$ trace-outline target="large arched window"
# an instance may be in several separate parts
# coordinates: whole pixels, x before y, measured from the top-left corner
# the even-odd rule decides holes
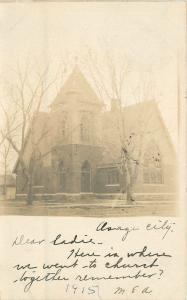
[[[88,161],[86,161],[82,164],[81,171],[81,192],[90,192],[91,190],[91,169],[90,165]]]
[[[152,142],[146,149],[144,153],[143,162],[143,182],[146,184],[162,184],[163,182],[162,162],[161,154],[159,149],[157,145],[156,144]]]
[[[91,138],[91,123],[90,116],[85,114],[85,115],[82,116],[80,126],[80,131],[81,141],[84,142],[90,142]]]
[[[60,161],[58,167],[59,184],[59,189],[61,192],[65,192],[66,184],[66,175],[63,161]]]

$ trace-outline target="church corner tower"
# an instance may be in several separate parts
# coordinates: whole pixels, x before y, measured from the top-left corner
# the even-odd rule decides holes
[[[94,193],[96,167],[101,158],[102,153],[100,145],[101,143],[101,113],[103,105],[90,85],[80,70],[78,66],[76,66],[63,86],[52,104],[50,113],[51,125],[53,132],[53,140],[52,163],[51,170],[53,179],[52,181],[51,188],[52,192],[59,193]]]

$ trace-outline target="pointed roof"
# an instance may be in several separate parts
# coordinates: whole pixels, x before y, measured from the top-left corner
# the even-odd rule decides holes
[[[130,130],[138,130],[140,127],[140,122],[145,122],[144,125],[145,127],[147,123],[147,131],[149,131],[149,127],[150,127],[150,131],[151,133],[151,129],[154,133],[158,132],[158,124],[154,122],[156,117],[158,121],[162,128],[165,135],[165,138],[171,148],[170,148],[174,155],[176,156],[176,151],[173,143],[168,129],[164,121],[157,103],[155,100],[147,100],[149,101],[145,101],[127,106],[123,107],[123,114],[125,122],[127,133],[129,129]],[[103,119],[104,124],[104,128],[106,129],[110,128],[111,121],[110,117],[114,114],[110,112],[112,111],[106,111],[105,114],[104,112],[105,116]]]
[[[102,105],[102,103],[91,86],[86,79],[83,74],[80,70],[78,66],[76,65],[72,72],[60,90],[56,97],[51,106],[53,107],[66,101],[74,94],[80,95],[82,100],[88,102],[92,104]]]

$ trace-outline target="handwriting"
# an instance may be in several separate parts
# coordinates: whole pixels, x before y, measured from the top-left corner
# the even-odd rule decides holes
[[[160,231],[160,230],[165,232],[162,238],[163,240],[169,232],[173,232],[173,225],[175,225],[175,222],[170,222],[167,220],[158,220],[158,224],[150,224],[150,223],[146,225],[146,230],[151,231],[149,230],[153,230]]]
[[[68,240],[64,239],[61,234],[58,234],[54,240],[50,242],[52,243],[52,244],[56,246],[57,245],[61,245],[78,244],[96,244],[96,242],[92,239],[94,238],[87,238],[87,235],[84,235],[84,238],[79,239],[77,235],[77,233],[72,239]],[[100,242],[99,244],[101,244]]]
[[[109,231],[107,232],[112,231],[125,231],[125,233],[122,239],[123,241],[126,240],[127,237],[131,232],[139,230],[139,228],[133,226],[131,227],[123,227],[121,226],[113,227],[109,225],[108,226],[108,222],[104,221],[102,222],[96,227],[96,231],[103,231],[101,232],[106,231],[104,232]]]
[[[31,266],[30,264],[22,265],[18,264],[16,265],[12,268],[16,268],[18,270],[29,269],[30,270],[35,269],[38,267],[36,266]]]
[[[160,265],[156,264],[156,263],[158,259],[156,258],[150,263],[146,263],[140,264],[136,263],[130,264],[123,263],[123,258],[121,257],[113,264],[109,263],[111,262],[106,262],[105,267],[108,268],[114,268],[112,269],[119,268],[117,269],[122,268],[150,268],[157,267]]]
[[[90,276],[86,274],[87,275],[77,275],[75,279],[82,282],[83,281],[92,281],[109,280],[115,280],[128,279],[126,278],[133,279],[146,278],[150,278],[158,274],[156,273],[142,273],[142,271],[140,270],[136,273],[132,275],[118,275],[98,276]]]
[[[144,294],[144,293],[147,294],[151,294],[152,292],[151,288],[149,286],[142,288],[138,285],[135,286],[131,288],[131,293],[133,294],[138,292]],[[125,289],[127,288],[117,287],[114,292],[114,294],[124,295],[122,294],[126,293],[127,289]]]
[[[83,268],[91,268],[89,269],[93,268],[96,268],[97,267],[97,263],[96,259],[89,261],[89,265],[83,266]]]
[[[173,259],[168,247],[164,248],[166,244],[164,239],[167,237],[167,245],[170,240],[171,234],[174,230],[175,223],[165,219],[144,224],[140,228],[134,223],[122,225],[113,225],[112,220],[108,221],[105,220],[97,222],[93,233],[90,228],[89,236],[83,231],[71,231],[70,236],[65,232],[57,232],[51,236],[46,237],[39,239],[35,238],[31,238],[23,234],[17,236],[13,241],[12,246],[12,251],[16,246],[15,252],[19,251],[16,263],[12,267],[16,276],[13,280],[14,285],[23,285],[23,291],[26,293],[31,290],[33,286],[38,288],[42,282],[53,282],[54,289],[57,283],[61,282],[63,292],[67,294],[66,296],[71,298],[74,294],[83,297],[85,295],[102,299],[102,285],[106,282],[111,292],[116,298],[122,295],[133,294],[138,298],[141,293],[147,296],[152,295],[152,277],[155,283],[166,278],[169,264]],[[33,260],[27,247],[31,247],[33,255],[37,255],[38,247],[43,247],[43,251],[48,243],[50,256],[44,256],[42,261]],[[154,239],[158,239],[158,243],[149,243],[150,234],[152,237],[154,232]],[[141,242],[138,246],[138,239],[141,235]],[[27,254],[22,259],[22,252]],[[134,236],[134,240],[129,239]],[[123,281],[126,285],[121,285]],[[111,286],[108,284],[111,280]],[[115,284],[115,280],[119,285]]]
[[[68,283],[66,286],[65,292],[67,293],[72,292],[73,294],[82,293],[80,294],[85,294],[89,295],[96,294],[99,296],[99,286],[97,285],[94,286],[94,285],[86,287],[85,286],[81,287],[75,284],[71,285]]]
[[[45,264],[44,262],[43,267],[43,269],[49,269],[54,268],[59,269],[68,268],[66,269],[71,268],[75,268],[78,264],[78,259],[76,259],[72,264],[68,265],[63,265],[58,263],[52,264]]]
[[[24,234],[21,235],[16,237],[17,238],[13,241],[12,245],[12,247],[15,246],[32,245],[39,245],[43,243],[44,243],[45,239],[38,240],[27,238],[24,236]]]
[[[146,253],[147,249],[147,246],[144,246],[143,250],[130,253],[128,251],[127,256],[128,257],[132,257],[136,256],[143,257],[154,257],[152,256],[161,257],[171,257],[171,255],[165,253],[165,252],[161,253],[157,253],[157,252],[154,253],[150,252]]]
[[[44,281],[48,282],[49,281],[60,281],[64,280],[66,281],[70,279],[66,277],[61,277],[60,273],[61,271],[61,269],[60,269],[55,272],[48,272],[47,274],[43,275],[34,275],[34,270],[32,275],[27,275],[27,271],[24,271],[24,272],[19,279],[15,280],[14,283],[18,281],[22,282],[26,282],[26,284],[24,288],[24,292],[28,292],[33,284],[35,282],[39,282]]]
[[[90,253],[87,253],[83,251],[81,251],[80,247],[78,250],[72,249],[70,252],[70,253],[67,258],[68,259],[72,256],[76,257],[74,258],[79,257],[98,257],[101,255],[99,254],[94,253],[94,251]]]

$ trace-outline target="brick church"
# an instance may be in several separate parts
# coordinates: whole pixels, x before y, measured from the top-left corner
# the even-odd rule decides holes
[[[39,137],[40,141],[37,146],[38,156],[42,158],[37,160],[37,164],[34,170],[33,181],[33,188],[35,193],[52,194],[83,194],[96,195],[105,193],[108,194],[115,194],[119,193],[126,188],[125,178],[120,170],[121,166],[121,145],[124,132],[122,132],[120,122],[122,122],[124,127],[126,142],[127,144],[131,142],[131,154],[138,167],[134,189],[135,193],[173,193],[175,189],[176,157],[174,149],[169,135],[165,126],[159,110],[155,101],[147,101],[134,105],[121,108],[117,100],[113,99],[111,102],[110,109],[106,109],[104,105],[77,66],[73,71],[50,106],[49,112],[40,112],[33,125],[34,135]],[[18,160],[14,169],[16,176],[16,184],[17,194],[25,194],[27,189],[24,178],[24,172],[22,171]],[[24,150],[24,154],[25,160],[29,162],[33,147],[31,139],[28,135]],[[49,133],[40,140],[40,135],[44,129]],[[154,157],[159,157],[159,159],[151,159]]]

